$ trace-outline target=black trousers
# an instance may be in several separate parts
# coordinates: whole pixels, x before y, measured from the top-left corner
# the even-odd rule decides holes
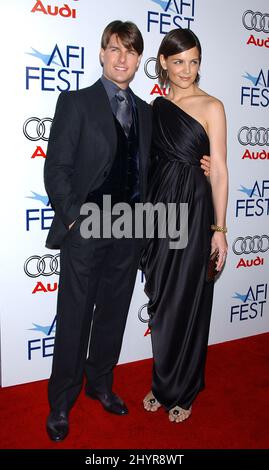
[[[54,410],[64,410],[69,411],[76,399],[81,389],[85,371],[88,388],[93,391],[108,392],[112,390],[113,374],[113,368],[118,361],[130,303],[135,282],[141,252],[142,240],[130,239],[83,239],[80,234],[79,223],[75,223],[67,235],[61,250],[61,268],[59,284],[57,311],[57,320],[52,372],[48,387],[50,407]]]

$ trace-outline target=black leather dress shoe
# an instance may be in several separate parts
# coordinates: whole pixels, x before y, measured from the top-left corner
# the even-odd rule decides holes
[[[86,395],[91,398],[95,400],[99,400],[105,410],[111,413],[119,415],[124,415],[128,414],[128,409],[126,405],[123,401],[122,399],[112,392],[106,393],[101,393],[89,391],[89,390],[86,386],[85,391]]]
[[[69,431],[69,427],[68,414],[64,411],[52,411],[49,415],[48,417],[46,426],[47,432],[51,440],[56,441],[62,441],[67,436]]]

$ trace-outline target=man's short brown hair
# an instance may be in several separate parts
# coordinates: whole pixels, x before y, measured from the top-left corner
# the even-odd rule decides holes
[[[142,35],[140,31],[137,26],[133,23],[129,21],[123,22],[119,20],[115,20],[107,25],[103,33],[101,40],[101,48],[106,49],[112,35],[115,34],[120,40],[124,46],[128,49],[133,49],[140,55],[143,53],[144,43]]]

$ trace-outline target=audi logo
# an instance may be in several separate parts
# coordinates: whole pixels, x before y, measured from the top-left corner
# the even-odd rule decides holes
[[[30,117],[24,122],[23,127],[23,132],[26,138],[32,141],[36,141],[41,139],[45,141],[48,141],[49,137],[50,127],[51,127],[52,119],[48,117],[47,117],[40,119],[36,117]]]
[[[242,21],[244,26],[247,30],[253,30],[257,32],[261,32],[268,33],[269,31],[269,14],[267,13],[263,14],[260,12],[253,12],[252,10],[248,10],[246,11],[245,11],[242,17]]]
[[[260,236],[258,235],[254,235],[256,236],[239,237],[235,240],[232,247],[233,251],[236,255],[248,254],[252,253],[255,254],[260,252],[262,253],[266,252],[269,248],[269,237],[268,235],[264,235]]]
[[[259,127],[261,128],[242,126],[244,127],[241,127],[238,133],[238,141],[239,141],[241,145],[249,145],[253,146],[258,145],[264,146],[269,144],[269,128]]]
[[[148,304],[144,304],[139,308],[138,312],[138,316],[139,320],[143,323],[148,323],[149,321],[149,317],[147,309]],[[144,311],[144,314],[142,313],[145,308],[146,311],[146,315]]]
[[[147,77],[154,80],[158,78],[158,75],[156,69],[156,65],[157,59],[154,57],[149,57],[145,62],[144,67],[144,71]]]
[[[31,256],[25,261],[24,266],[24,271],[27,276],[34,278],[38,277],[41,275],[45,276],[49,276],[53,274],[59,275],[60,262],[59,258],[60,256],[60,252],[56,255],[47,254],[42,256],[36,255]]]

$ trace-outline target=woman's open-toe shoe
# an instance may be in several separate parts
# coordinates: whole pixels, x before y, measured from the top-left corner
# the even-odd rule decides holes
[[[177,405],[176,406],[169,410],[169,419],[171,422],[175,422],[177,423],[182,422],[189,418],[191,416],[192,408],[191,406],[189,409],[184,409]]]
[[[143,401],[144,408],[145,410],[154,412],[158,410],[161,406],[161,405],[154,396],[151,390],[145,397]]]

